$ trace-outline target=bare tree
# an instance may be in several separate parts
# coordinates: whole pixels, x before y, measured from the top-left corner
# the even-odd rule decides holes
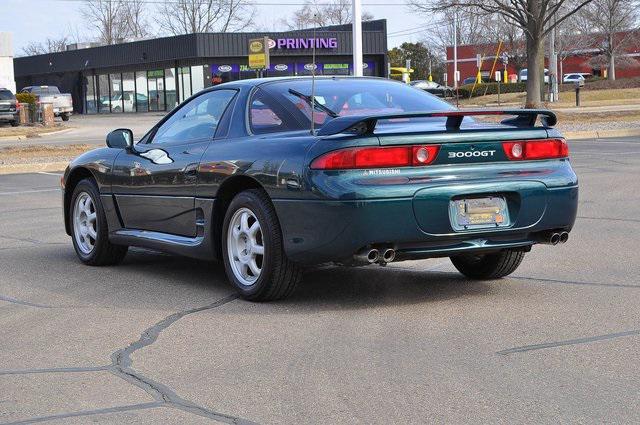
[[[474,11],[468,10],[462,10],[458,12],[457,29],[454,18],[455,12],[451,9],[445,9],[433,16],[433,12],[429,13],[434,19],[442,23],[430,27],[429,31],[425,32],[425,37],[431,44],[435,44],[441,51],[446,52],[446,47],[453,45],[454,35],[456,31],[459,45],[472,44],[480,44],[489,43],[495,40],[496,33],[493,29],[495,25],[495,16],[484,14],[479,14]]]
[[[42,42],[31,42],[22,48],[22,53],[26,56],[30,56],[65,51],[68,44],[70,40],[68,36],[62,36],[54,38],[47,38]]]
[[[417,11],[431,13],[451,8],[458,10],[469,10],[487,14],[495,14],[521,28],[524,32],[526,44],[528,76],[527,81],[527,96],[526,103],[527,107],[537,107],[541,104],[542,98],[544,51],[544,38],[552,28],[563,22],[570,16],[588,4],[593,0],[408,0],[411,7]],[[565,8],[569,2],[573,2],[571,8]]]
[[[291,30],[298,30],[308,28],[312,26],[321,26],[349,24],[352,20],[352,16],[351,12],[352,8],[351,0],[333,0],[327,3],[316,4],[310,0],[306,0],[304,4],[299,9],[295,10],[291,17],[282,19],[282,24]],[[362,14],[362,21],[369,21],[375,19],[371,13],[364,11]]]
[[[98,36],[98,41],[107,44],[116,44],[125,41],[129,35],[129,28],[126,15],[126,7],[125,0],[85,0],[83,5],[80,10],[83,17],[87,23],[88,27],[96,31]]]
[[[578,12],[556,28],[555,49],[558,58],[559,74],[559,81],[561,82],[564,75],[564,61],[572,56],[584,54],[584,52],[593,48],[594,42],[593,33],[585,31]]]
[[[147,9],[144,0],[128,0],[123,3],[124,10],[123,11],[123,15],[126,20],[126,23],[129,37],[136,40],[146,38],[152,34],[147,16]]]
[[[630,46],[637,46],[640,41],[640,30],[638,26],[639,15],[631,0],[595,0],[580,11],[577,16],[583,35],[591,35],[593,46],[600,51],[600,55],[593,58],[590,63],[595,67],[608,68],[608,79],[616,80],[616,64],[623,66],[639,65],[636,61],[623,54]]]
[[[207,32],[232,32],[242,29],[251,23],[255,11],[249,0],[165,0],[159,7],[159,22],[162,29],[174,35]]]

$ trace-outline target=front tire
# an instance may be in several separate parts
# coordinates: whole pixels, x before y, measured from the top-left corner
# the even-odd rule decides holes
[[[514,272],[521,263],[524,258],[525,253],[522,251],[504,250],[496,253],[480,255],[466,254],[450,257],[451,261],[457,270],[464,275],[472,279],[485,280],[502,278]]]
[[[282,234],[275,210],[266,193],[258,188],[239,193],[231,202],[224,217],[222,236],[222,251],[225,270],[229,280],[245,299],[253,301],[270,301],[284,298],[290,295],[301,278],[302,274],[300,267],[290,261],[284,252],[282,241]]]
[[[16,127],[20,125],[20,122],[16,120],[12,121],[11,120],[10,124],[12,127]]]
[[[78,257],[83,263],[93,266],[101,266],[118,264],[125,256],[129,247],[111,244],[108,238],[108,232],[107,221],[96,184],[91,179],[84,179],[77,184],[72,195],[69,218],[73,245]]]

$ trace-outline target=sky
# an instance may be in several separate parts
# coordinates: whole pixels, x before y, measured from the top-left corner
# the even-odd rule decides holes
[[[28,43],[34,41],[41,41],[49,37],[57,37],[71,33],[76,34],[83,34],[88,32],[79,11],[81,0],[0,0],[0,31],[13,32],[14,50],[16,57]],[[388,37],[388,47],[392,48],[406,41],[411,42],[417,42],[423,38],[420,32],[421,25],[425,22],[425,18],[410,12],[404,4],[404,0],[363,0],[363,9],[373,14],[376,19],[387,18]],[[260,28],[270,29],[275,27],[274,22],[278,22],[283,16],[287,16],[300,6],[272,6],[258,5],[256,16],[256,25]],[[256,3],[301,3],[302,0],[255,0]],[[154,8],[155,4],[150,4],[150,9]]]

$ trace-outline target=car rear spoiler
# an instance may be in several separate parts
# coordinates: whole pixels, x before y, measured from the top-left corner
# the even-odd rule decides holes
[[[503,124],[523,128],[533,128],[539,116],[543,127],[553,127],[557,122],[557,117],[552,111],[543,109],[521,109],[487,110],[471,110],[449,111],[419,112],[399,113],[359,116],[346,116],[338,117],[328,122],[317,131],[317,136],[326,136],[349,132],[361,134],[372,134],[376,126],[378,120],[410,118],[437,117],[446,117],[446,131],[459,131],[464,117],[485,115],[505,115],[514,117],[502,121]]]

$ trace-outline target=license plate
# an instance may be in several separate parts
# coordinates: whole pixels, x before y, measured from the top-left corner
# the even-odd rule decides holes
[[[509,226],[509,218],[506,200],[502,197],[496,196],[492,197],[473,198],[453,200],[450,204],[451,219],[452,225],[455,230],[465,230],[483,228],[491,228]]]

